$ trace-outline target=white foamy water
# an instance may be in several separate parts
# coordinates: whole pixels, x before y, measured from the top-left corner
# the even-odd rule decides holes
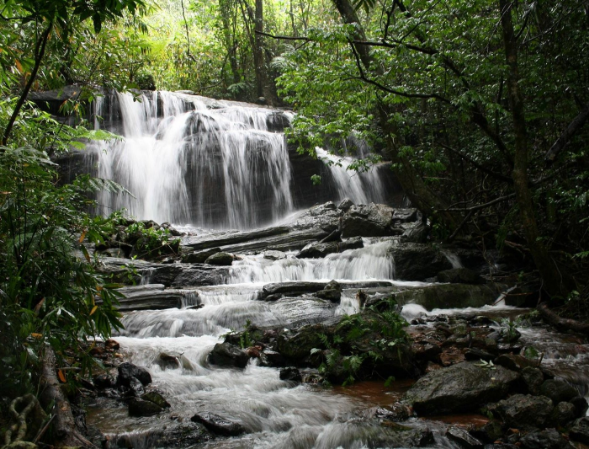
[[[227,283],[268,283],[292,281],[319,281],[342,280],[391,280],[394,276],[394,263],[388,252],[391,246],[390,241],[367,244],[364,248],[348,250],[341,253],[330,254],[324,258],[314,259],[296,259],[293,252],[288,258],[275,261],[264,259],[262,255],[252,256],[245,256],[239,261],[233,263]]]
[[[274,221],[292,210],[291,171],[284,134],[267,131],[267,118],[273,111],[265,109],[228,106],[212,110],[198,102],[186,103],[186,99],[167,92],[156,92],[153,97],[142,93],[137,102],[131,94],[116,94],[121,110],[124,140],[112,143],[101,143],[94,148],[99,157],[98,176],[116,181],[131,191],[136,198],[105,193],[98,198],[104,214],[124,206],[133,217],[164,222],[190,223],[197,226],[224,228],[250,228],[269,221]],[[254,208],[262,203],[269,216],[259,217]]]
[[[340,199],[347,197],[351,199],[355,204],[368,204],[371,202],[380,203],[384,202],[386,196],[383,185],[380,179],[378,166],[374,166],[369,170],[361,173],[349,168],[354,161],[353,157],[337,156],[332,154],[321,148],[317,147],[315,148],[318,158],[326,163],[340,193]]]

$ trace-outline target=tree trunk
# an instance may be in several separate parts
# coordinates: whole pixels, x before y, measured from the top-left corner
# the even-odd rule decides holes
[[[97,448],[81,434],[76,427],[70,404],[61,389],[61,386],[56,375],[56,357],[51,347],[46,347],[41,376],[41,391],[39,397],[41,403],[45,409],[53,405],[52,413],[56,414],[53,423],[54,439],[55,437],[54,445],[58,447],[72,447]]]
[[[508,0],[499,0],[501,21],[506,58],[508,67],[507,90],[508,99],[511,112],[515,142],[514,166],[512,173],[517,202],[519,206],[523,229],[530,253],[543,281],[543,289],[552,297],[563,296],[567,294],[564,282],[554,262],[550,257],[546,248],[541,242],[533,204],[532,194],[529,188],[528,169],[528,157],[527,134],[523,100],[519,87],[517,39],[514,31],[511,13],[511,7],[512,3]]]
[[[263,0],[255,0],[255,17],[254,21],[255,25],[255,35],[254,56],[254,60],[256,72],[258,96],[265,98],[267,104],[271,105],[275,105],[278,103],[274,81],[268,73],[265,55],[264,42],[264,36],[260,33],[264,33],[263,4]]]
[[[223,30],[223,42],[225,46],[230,64],[233,84],[238,84],[241,80],[239,72],[236,53],[237,47],[231,25],[231,13],[233,6],[231,0],[219,0],[219,9]]]

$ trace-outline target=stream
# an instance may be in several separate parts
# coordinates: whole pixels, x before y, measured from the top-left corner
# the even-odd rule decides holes
[[[327,255],[322,258],[297,258],[297,249],[285,250],[283,259],[266,258],[263,251],[233,251],[239,256],[214,285],[181,285],[185,295],[199,299],[186,301],[183,307],[125,312],[122,321],[125,328],[113,336],[125,360],[149,370],[155,386],[172,406],[164,412],[152,417],[130,417],[125,403],[97,397],[88,402],[87,424],[100,430],[107,437],[109,447],[153,448],[165,432],[191,432],[190,419],[195,414],[209,412],[239,423],[246,432],[236,437],[184,442],[179,438],[173,447],[200,448],[344,448],[349,449],[402,447],[463,448],[444,434],[449,425],[466,427],[487,421],[485,417],[475,414],[409,419],[403,422],[409,436],[401,442],[395,428],[381,426],[375,418],[380,408],[395,405],[414,381],[399,380],[386,387],[381,381],[362,382],[346,387],[325,388],[312,382],[299,383],[280,379],[280,369],[261,365],[258,358],[251,358],[245,369],[223,368],[208,363],[208,354],[231,331],[242,331],[249,323],[263,327],[297,328],[307,324],[323,323],[361,311],[356,283],[376,281],[387,291],[420,289],[431,285],[431,281],[402,280],[391,252],[392,245],[399,245],[397,237],[363,237],[363,247]],[[359,175],[346,171],[350,159],[337,159],[318,148],[326,183],[317,197],[301,192],[297,171],[277,117],[288,122],[290,114],[227,102],[218,102],[187,95],[160,92],[151,96],[142,93],[142,102],[134,101],[130,94],[120,94],[96,105],[96,126],[120,132],[124,140],[95,144],[89,157],[99,176],[117,181],[134,193],[136,198],[115,196],[107,192],[98,197],[102,215],[124,206],[134,218],[172,222],[181,230],[196,231],[200,239],[224,229],[231,236],[235,229],[246,230],[274,224],[299,224],[297,210],[305,210],[328,195],[336,202],[348,197],[356,204],[381,203],[387,201],[387,182],[380,167]],[[589,393],[589,346],[584,340],[536,327],[519,327],[522,347],[531,346],[543,354],[543,363],[557,376],[573,384],[584,397]],[[340,302],[325,301],[305,294],[272,302],[258,300],[266,284],[290,282],[330,282],[334,279],[344,286]],[[501,318],[511,319],[528,310],[498,304],[491,306],[449,309],[406,304],[401,313],[409,321],[440,316],[490,316],[498,329]],[[449,267],[462,267],[460,256],[448,251],[441,256]],[[118,102],[121,119],[106,115],[106,105]],[[178,359],[177,367],[163,363],[162,354]],[[177,262],[169,266],[187,271],[191,265]],[[153,284],[148,271],[144,272],[141,284]],[[432,438],[422,438],[426,429]]]

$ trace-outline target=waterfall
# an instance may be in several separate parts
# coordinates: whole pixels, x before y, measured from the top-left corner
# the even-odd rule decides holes
[[[316,199],[305,197],[304,202],[293,197],[304,189],[300,184],[308,183],[308,179],[296,179],[283,129],[290,122],[290,113],[230,101],[215,101],[197,96],[164,92],[138,94],[116,93],[95,102],[94,125],[121,135],[121,139],[90,144],[92,161],[96,161],[96,175],[119,183],[131,192],[133,197],[105,192],[98,195],[98,213],[105,214],[124,207],[134,218],[193,225],[202,228],[249,229],[275,222],[293,212],[295,207],[307,207],[320,200],[327,200],[316,193]],[[337,163],[328,165],[331,185],[323,188],[336,200],[348,197],[357,203],[386,202],[385,188],[378,167],[360,174],[347,170],[353,159],[332,157],[322,150],[317,150],[323,160]]]
[[[138,100],[128,93],[115,95],[121,114],[123,139],[94,146],[94,154],[99,153],[98,176],[116,181],[132,192],[136,198],[105,193],[98,198],[101,214],[123,207],[134,217],[162,222],[189,223],[202,227],[233,228],[250,228],[274,221],[291,211],[293,207],[290,189],[291,173],[284,134],[268,131],[267,119],[274,112],[267,109],[229,106],[211,110],[200,101],[186,102],[186,99],[166,92],[158,92],[152,96],[143,93]]]
[[[385,196],[384,187],[380,175],[378,166],[372,167],[369,171],[361,172],[357,172],[349,167],[355,159],[345,156],[338,156],[331,154],[322,148],[316,147],[317,156],[325,162],[328,167],[337,187],[341,199],[348,197],[357,204],[367,204],[371,202],[380,203],[385,203]]]

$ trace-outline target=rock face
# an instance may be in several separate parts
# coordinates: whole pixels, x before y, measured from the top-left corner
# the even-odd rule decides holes
[[[519,374],[501,367],[497,367],[493,370],[481,367],[469,362],[464,362],[450,367],[433,371],[418,380],[405,395],[405,399],[410,402],[418,414],[437,414],[473,410],[488,402],[493,401],[505,396],[514,382],[519,378]]]
[[[449,270],[444,270],[438,273],[437,276],[438,282],[449,283],[477,284],[481,284],[485,283],[484,279],[477,273],[473,271],[466,268],[454,268]]]
[[[420,281],[435,277],[440,271],[452,269],[452,265],[442,252],[427,245],[415,244],[406,244],[391,248],[390,253],[394,260],[395,266],[395,278],[400,280],[415,281]]]
[[[239,423],[212,413],[206,412],[202,412],[194,415],[191,419],[191,421],[202,424],[209,431],[219,435],[228,436],[236,436],[245,433],[245,428]]]
[[[394,209],[384,205],[371,203],[370,205],[364,206],[351,207],[342,218],[341,227],[342,237],[346,238],[359,236],[370,237],[400,235],[405,231],[394,227],[394,221],[393,219]]]

